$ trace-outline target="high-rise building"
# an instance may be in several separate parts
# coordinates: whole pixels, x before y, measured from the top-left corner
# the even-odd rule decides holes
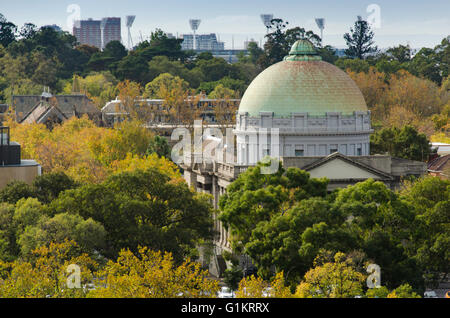
[[[211,51],[224,50],[224,42],[219,42],[217,39],[216,34],[213,33],[209,34],[205,34],[195,35],[196,48],[194,48],[194,36],[191,34],[183,34],[182,50],[206,50]]]
[[[73,34],[77,39],[80,44],[85,44],[97,47],[98,48],[102,48],[101,31],[100,24],[101,26],[101,21],[99,20],[87,19],[89,20],[79,20],[75,21],[73,28]]]
[[[106,17],[101,20],[94,20],[92,19],[75,21],[73,29],[73,34],[77,39],[80,44],[85,44],[89,45],[94,46],[100,49],[104,48],[109,42],[114,40],[121,41],[121,17]]]
[[[111,41],[121,41],[121,18],[119,17],[107,17],[102,19],[104,25],[102,38],[103,42],[103,48]]]

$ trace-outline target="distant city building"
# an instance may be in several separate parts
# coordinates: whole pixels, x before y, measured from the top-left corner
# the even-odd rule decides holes
[[[121,17],[106,17],[101,20],[95,20],[91,19],[85,20],[79,20],[75,21],[73,29],[73,34],[77,39],[80,44],[85,44],[89,45],[94,46],[100,49],[104,48],[110,41],[121,41]]]
[[[205,34],[195,35],[196,43],[196,48],[194,48],[194,36],[191,34],[182,34],[183,40],[181,45],[183,50],[204,50],[209,51],[220,50],[224,50],[224,42],[219,42],[217,39],[216,34],[213,33],[209,34]]]
[[[103,18],[102,21],[104,23],[104,27],[102,37],[103,42],[103,47],[105,47],[109,42],[114,41],[121,41],[121,18],[119,17],[106,17],[108,18]]]
[[[89,20],[79,20],[75,21],[73,28],[73,34],[77,39],[80,44],[85,44],[96,47],[100,49],[102,47],[101,30],[101,21],[99,20],[87,19]]]

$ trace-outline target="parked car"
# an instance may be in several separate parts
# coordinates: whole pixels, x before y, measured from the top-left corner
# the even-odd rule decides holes
[[[235,298],[235,293],[228,287],[222,287],[218,294],[218,298]]]
[[[432,291],[425,291],[424,294],[424,298],[438,298],[436,294],[436,292],[431,290]]]

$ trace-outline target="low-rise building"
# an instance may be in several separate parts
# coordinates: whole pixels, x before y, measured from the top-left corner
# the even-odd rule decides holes
[[[54,95],[54,96],[47,92],[44,92],[40,95],[13,95],[12,100],[12,107],[15,113],[16,121],[20,123],[43,123],[50,127],[56,123],[60,123],[74,116],[79,117],[86,115],[97,124],[101,125],[101,112],[86,95],[82,94],[64,95]]]
[[[185,159],[182,165],[186,182],[197,191],[212,194],[214,198],[214,208],[218,207],[219,197],[225,193],[227,188],[239,175],[265,158],[279,159],[285,168],[296,167],[306,171],[314,178],[326,177],[329,181],[328,188],[330,192],[371,178],[384,183],[391,189],[398,188],[404,178],[421,176],[427,173],[427,165],[423,162],[394,158],[388,155],[370,155],[370,135],[373,131],[371,126],[370,113],[361,92],[355,83],[346,73],[335,66],[321,60],[312,43],[306,40],[300,40],[294,44],[288,56],[282,61],[271,66],[259,74],[248,87],[241,101],[237,114],[233,138],[226,141],[218,139],[213,146],[214,151],[210,153],[182,153]],[[218,235],[215,240],[216,259],[211,261],[210,270],[213,274],[220,275],[224,269],[218,259],[223,251],[231,251],[227,231],[216,217],[215,226]],[[202,145],[215,140],[214,136],[203,136]],[[279,166],[275,159],[275,172]]]
[[[4,188],[9,183],[15,181],[22,181],[31,184],[35,178],[41,174],[41,165],[33,160],[25,160],[21,159],[21,149],[18,143],[10,141],[9,127],[0,127],[0,189]]]

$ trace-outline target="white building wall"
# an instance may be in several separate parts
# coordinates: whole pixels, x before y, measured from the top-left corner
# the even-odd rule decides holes
[[[324,117],[317,116],[311,117],[304,113],[295,113],[287,118],[274,118],[273,113],[261,112],[259,117],[249,117],[247,113],[237,115],[237,124],[234,132],[237,138],[237,153],[238,163],[243,165],[254,164],[266,155],[274,157],[311,156],[323,157],[334,152],[339,152],[348,156],[363,156],[370,155],[370,135],[372,131],[370,123],[370,112],[355,112],[351,115],[344,116],[339,113],[327,113]],[[276,131],[280,136],[270,136]]]

